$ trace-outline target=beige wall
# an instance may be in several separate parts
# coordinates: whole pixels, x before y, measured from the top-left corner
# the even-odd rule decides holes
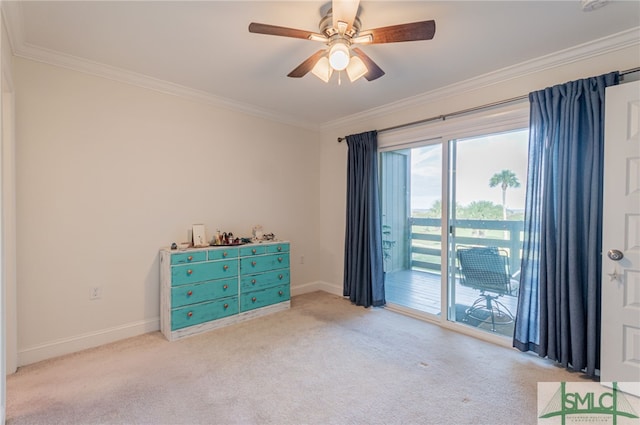
[[[320,267],[317,257],[319,211],[319,134],[220,108],[118,82],[15,57],[14,65],[17,129],[18,332],[19,363],[23,364],[132,335],[159,329],[159,281],[158,248],[186,240],[188,228],[195,223],[204,223],[210,235],[217,229],[248,237],[255,223],[292,243],[292,293],[312,288]],[[89,301],[90,287],[101,286],[103,298]]]

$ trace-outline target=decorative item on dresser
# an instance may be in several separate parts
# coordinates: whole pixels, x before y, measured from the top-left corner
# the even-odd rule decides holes
[[[176,252],[164,247],[160,252],[161,308],[161,330],[165,337],[171,341],[184,337],[290,308],[290,269],[289,242],[268,242],[270,243],[251,244],[238,247],[213,247]]]

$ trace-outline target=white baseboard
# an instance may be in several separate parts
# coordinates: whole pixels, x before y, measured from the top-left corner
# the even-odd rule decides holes
[[[317,282],[312,282],[301,285],[293,286],[291,288],[291,296],[294,296],[317,291],[323,291],[334,295],[341,296],[343,295],[343,287],[335,285],[326,282],[320,281],[315,281]]]
[[[18,366],[22,366],[67,354],[98,346],[139,335],[160,330],[160,317],[136,322],[73,337],[52,341],[41,345],[21,350],[18,353]]]
[[[136,336],[143,334],[160,330],[160,318],[156,318],[148,320],[136,322],[98,331],[48,342],[40,345],[19,350],[18,355],[18,366],[23,366],[56,357],[114,342],[119,340]],[[320,281],[317,281],[291,287],[291,295],[294,296],[317,291],[322,291],[342,297],[343,287]]]

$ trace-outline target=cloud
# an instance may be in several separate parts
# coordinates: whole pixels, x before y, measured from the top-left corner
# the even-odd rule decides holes
[[[515,173],[521,184],[521,188],[511,188],[507,190],[507,206],[512,209],[524,209],[524,204],[527,169],[528,130],[463,139],[456,141],[455,178],[456,203],[467,205],[473,201],[486,200],[501,204],[502,191],[499,187],[489,188],[489,182],[491,176],[507,168]],[[411,207],[418,209],[428,209],[434,201],[442,198],[442,146],[438,144],[411,149]]]

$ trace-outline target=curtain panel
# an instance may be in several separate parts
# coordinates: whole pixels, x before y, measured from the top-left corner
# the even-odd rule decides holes
[[[571,82],[530,93],[530,124],[528,180],[525,204],[525,229],[519,300],[513,346],[523,351],[533,351],[539,355],[556,361],[565,367],[594,376],[600,360],[600,302],[603,162],[604,144],[604,110],[605,88],[619,83],[619,72]]]
[[[377,130],[345,137],[348,147],[346,220],[343,295],[348,296],[352,303],[365,307],[385,305],[383,261],[378,182]]]

